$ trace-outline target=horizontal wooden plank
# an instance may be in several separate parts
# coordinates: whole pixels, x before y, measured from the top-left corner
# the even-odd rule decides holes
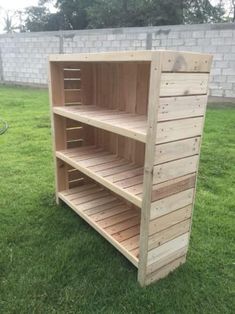
[[[189,189],[195,186],[196,174],[194,173],[195,174],[191,174],[176,178],[159,184],[153,185],[152,198],[152,202],[162,199],[169,196]]]
[[[194,188],[191,188],[191,189],[183,191],[179,193],[175,194],[151,203],[150,215],[150,219],[152,220],[156,218],[183,207],[187,205],[192,204],[193,200],[194,192]]]
[[[165,51],[163,55],[162,62],[162,71],[171,72],[210,72],[210,70],[212,62],[212,55],[208,54],[194,53],[175,52],[169,51]]]
[[[196,117],[198,118],[193,118],[176,120],[157,123],[157,127],[156,144],[166,143],[167,142],[179,140],[187,138],[199,136],[202,134],[203,122],[203,117]]]
[[[158,121],[164,121],[169,120],[186,118],[190,117],[203,116],[205,112],[207,101],[207,95],[203,95],[199,96],[192,96],[170,97],[166,97],[160,98],[160,100],[158,110]]]
[[[68,180],[70,181],[78,179],[82,177],[82,173],[79,171],[75,169],[72,171],[68,171]]]
[[[174,71],[178,71],[180,67],[183,71],[187,71],[186,62],[190,67],[190,63],[195,63],[193,69],[196,65],[197,61],[199,64],[197,72],[201,70],[202,65],[199,65],[204,61],[199,56],[205,56],[205,65],[207,62],[211,62],[212,56],[213,55],[190,52],[167,51],[163,50],[154,51],[148,50],[141,51],[119,51],[111,52],[89,53],[63,54],[53,54],[49,56],[49,61],[54,62],[64,62],[64,67],[69,67],[69,63],[65,62],[102,62],[131,61],[150,61],[154,58],[158,57],[160,51],[164,54],[162,66],[162,71],[173,71],[172,64],[174,65]],[[171,62],[168,61],[171,57]]]
[[[129,228],[122,231],[116,233],[111,235],[115,238],[113,239],[115,239],[119,242],[121,242],[128,239],[133,237],[137,235],[139,235],[140,230],[140,226],[138,223],[137,225],[130,227]]]
[[[168,255],[172,254],[177,251],[187,246],[188,245],[189,237],[189,233],[186,233],[182,235],[160,246],[149,251],[147,257],[147,264],[148,266],[151,265],[151,264],[159,261],[159,262],[163,259],[167,258]]]
[[[170,227],[174,225],[191,217],[192,208],[192,204],[191,204],[184,207],[174,211],[150,221],[149,226],[149,235],[151,235],[161,231]]]
[[[81,87],[81,80],[79,79],[68,79],[64,80],[64,89],[79,89],[80,91]]]
[[[149,237],[148,244],[148,250],[151,250],[162,245],[163,244],[181,235],[182,234],[189,232],[191,220],[189,219],[182,221],[168,228],[154,234]]]
[[[82,101],[82,95],[80,90],[68,90],[66,91],[65,89],[64,100],[65,98],[65,103],[74,103],[78,102],[81,103]]]
[[[74,140],[82,139],[84,134],[83,129],[84,128],[81,128],[77,127],[79,128],[74,128],[66,130],[66,135],[67,141]]]
[[[66,67],[68,68],[64,68],[64,78],[81,78],[81,69],[79,68],[72,68],[72,67],[70,68]]]
[[[54,54],[49,56],[49,61],[57,62],[60,61],[64,62],[68,61],[73,62],[73,61],[82,62],[106,62],[127,61],[151,61],[152,57],[152,52],[150,51],[119,51],[115,52],[111,52],[93,53],[61,54]]]
[[[162,73],[161,78],[160,97],[173,96],[192,95],[196,95],[207,94],[208,85],[209,79],[209,74],[205,73],[201,74],[202,73]]]
[[[167,258],[161,263],[158,264],[166,265],[160,268],[159,269],[157,263],[155,263],[157,270],[152,272],[150,270],[154,269],[154,267],[152,267],[152,265],[147,269],[148,275],[147,275],[145,284],[147,285],[153,283],[153,282],[165,277],[181,265],[186,262],[186,248],[179,250],[173,254],[169,255],[169,258]],[[171,260],[172,261],[167,264],[166,264],[167,260]]]
[[[197,155],[193,155],[195,156],[188,157],[181,159],[169,162],[154,166],[153,181],[154,185],[155,184],[169,180],[195,172],[197,168],[198,160],[199,156]]]
[[[191,138],[167,143],[156,145],[155,150],[154,164],[156,165],[162,163],[168,162],[173,160],[182,158],[194,155],[199,153],[200,141],[200,137],[193,137],[195,138]]]

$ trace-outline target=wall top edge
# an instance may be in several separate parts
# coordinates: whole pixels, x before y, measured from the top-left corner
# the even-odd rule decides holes
[[[5,37],[9,38],[22,37],[36,37],[53,36],[64,37],[69,36],[67,37],[78,35],[84,35],[107,34],[116,34],[137,33],[135,32],[143,33],[143,32],[156,33],[160,34],[162,32],[167,34],[172,31],[176,32],[177,31],[181,32],[182,31],[187,31],[220,30],[235,30],[235,23],[217,23],[213,24],[198,24],[176,25],[156,26],[140,27],[118,28],[91,29],[81,30],[63,30],[59,31],[39,32],[18,33],[10,34],[0,34],[0,39]]]

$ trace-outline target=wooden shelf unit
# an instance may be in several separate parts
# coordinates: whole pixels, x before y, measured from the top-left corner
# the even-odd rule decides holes
[[[49,59],[49,82],[55,163],[57,204],[61,200],[66,203],[124,255],[138,268],[138,280],[142,286],[149,284],[165,276],[174,269],[185,262],[189,242],[200,150],[206,107],[209,76],[212,60],[212,55],[186,52],[160,51],[138,51],[86,54],[52,55]]]

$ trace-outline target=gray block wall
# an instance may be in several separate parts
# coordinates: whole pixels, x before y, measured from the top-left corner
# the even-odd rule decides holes
[[[68,53],[91,52],[124,50],[165,49],[202,52],[212,53],[214,57],[210,86],[210,96],[230,97],[235,98],[235,23],[229,24],[208,24],[153,27],[92,30],[47,32],[41,33],[6,34],[0,35],[0,81],[7,83],[11,83],[31,85],[40,85],[45,86],[47,83],[47,59],[49,54],[58,53]]]

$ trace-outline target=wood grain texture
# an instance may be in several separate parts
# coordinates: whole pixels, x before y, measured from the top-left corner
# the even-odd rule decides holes
[[[146,275],[148,242],[148,232],[150,215],[151,199],[151,195],[153,180],[153,176],[154,158],[156,137],[157,125],[157,112],[156,108],[158,108],[159,100],[160,86],[158,83],[161,79],[161,61],[162,55],[160,54],[154,58],[151,63],[150,76],[149,94],[148,101],[148,118],[147,135],[147,139],[145,153],[144,177],[143,188],[143,195],[141,215],[140,236],[140,252],[139,259],[138,280],[141,286],[144,286],[146,282]]]
[[[163,73],[162,76],[161,81],[160,96],[163,97],[171,96],[192,95],[199,95],[203,94],[206,95],[207,93],[209,77],[209,74],[203,73],[202,74],[198,73]]]
[[[159,122],[157,126],[157,133],[156,144],[166,143],[167,142],[179,140],[192,137],[200,136],[202,132],[203,124],[203,117],[198,117],[194,118],[182,119],[176,120],[163,122]]]
[[[154,166],[153,181],[154,184],[160,183],[169,180],[182,176],[196,172],[198,160],[198,155],[194,155],[194,156],[184,158]]]
[[[198,135],[197,137],[181,140],[175,141],[173,142],[156,145],[155,152],[155,156],[154,163],[155,165],[167,162],[174,160],[179,159],[198,154],[199,152],[200,141],[200,137]]]
[[[194,72],[198,73],[203,72],[210,72],[210,70],[212,62],[212,55],[208,54],[193,53],[193,52],[190,53],[166,51],[164,53],[162,64],[162,71],[171,72]]]
[[[207,100],[207,96],[205,95],[201,95],[203,96],[190,96],[164,97],[160,98],[160,102],[158,112],[158,121],[162,121],[179,119],[200,116],[204,116]]]
[[[150,218],[151,220],[166,214],[190,204],[193,202],[194,188],[191,188],[191,189],[180,192],[167,197],[157,201],[151,203],[151,211]]]

